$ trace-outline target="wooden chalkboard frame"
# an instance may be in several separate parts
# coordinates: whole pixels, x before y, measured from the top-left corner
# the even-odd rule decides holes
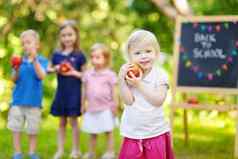
[[[178,74],[179,58],[179,40],[176,39],[179,39],[181,35],[181,31],[182,23],[187,22],[227,22],[238,21],[238,16],[197,16],[181,17],[179,16],[176,20],[175,36],[174,53],[175,70],[174,74],[173,83],[175,91],[176,92],[178,91],[187,93],[196,92],[206,92],[215,93],[219,92],[223,94],[232,94],[237,95],[238,93],[238,88],[228,88],[210,87],[204,87],[184,86],[179,86],[177,82],[178,78]]]
[[[176,109],[183,109],[183,119],[184,133],[185,143],[188,143],[188,137],[189,139],[188,130],[188,117],[187,119],[188,110],[193,110],[191,109],[200,110],[216,110],[220,112],[231,111],[238,110],[238,106],[236,103],[232,105],[220,105],[202,104],[198,104],[180,103],[176,101],[176,93],[180,92],[181,94],[182,92],[182,97],[186,100],[187,95],[191,93],[210,93],[214,94],[233,95],[238,95],[238,88],[224,88],[206,87],[182,86],[178,86],[177,82],[179,65],[179,40],[181,33],[182,22],[227,22],[238,21],[238,16],[193,16],[183,17],[179,16],[176,20],[176,25],[174,37],[175,42],[174,43],[174,67],[175,65],[174,77],[172,83],[172,96],[170,116],[170,120],[172,129],[174,128],[174,116]],[[234,157],[238,159],[238,114],[235,121],[236,125],[235,139],[234,152]]]

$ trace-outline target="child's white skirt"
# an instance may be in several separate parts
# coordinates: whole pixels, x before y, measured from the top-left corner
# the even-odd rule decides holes
[[[96,134],[106,132],[111,132],[113,129],[115,125],[115,118],[113,114],[109,108],[108,110],[96,112],[86,112],[83,116],[82,131],[93,134]]]

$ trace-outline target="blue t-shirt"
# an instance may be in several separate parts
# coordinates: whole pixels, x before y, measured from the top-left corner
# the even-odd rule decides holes
[[[28,61],[27,57],[23,57],[22,64],[20,65],[19,72],[19,76],[15,84],[15,87],[13,91],[12,106],[26,106],[37,107],[41,107],[42,101],[43,91],[42,80],[38,78],[34,68],[33,63]],[[36,59],[37,60],[38,60],[40,64],[45,71],[47,70],[48,63],[47,59],[40,55],[38,55]]]

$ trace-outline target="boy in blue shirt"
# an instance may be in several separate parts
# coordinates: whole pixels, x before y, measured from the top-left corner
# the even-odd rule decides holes
[[[32,159],[39,159],[35,152],[37,135],[41,119],[41,108],[42,98],[43,92],[42,81],[46,75],[46,71],[48,63],[48,60],[42,56],[38,54],[39,44],[39,36],[37,32],[33,30],[27,30],[21,33],[20,38],[24,52],[25,53],[23,57],[22,62],[19,68],[15,67],[12,75],[12,79],[15,83],[15,87],[13,91],[12,102],[8,117],[8,122],[7,126],[13,133],[13,143],[15,152],[12,159],[22,159],[23,157],[21,150],[20,143],[20,136],[26,122],[26,131],[28,135],[29,139],[29,157]]]

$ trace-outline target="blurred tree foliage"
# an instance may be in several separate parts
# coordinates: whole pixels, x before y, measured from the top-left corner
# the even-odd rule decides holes
[[[101,42],[105,43],[111,48],[113,56],[113,68],[117,71],[122,63],[124,62],[122,54],[123,43],[125,42],[130,32],[136,28],[142,28],[147,29],[153,32],[157,35],[161,46],[161,50],[172,55],[174,27],[175,21],[162,14],[160,10],[149,0],[63,0],[1,0],[0,3],[0,74],[0,109],[5,108],[7,104],[1,101],[10,101],[10,91],[6,91],[12,87],[12,83],[9,80],[11,69],[9,63],[9,59],[13,53],[21,54],[22,52],[19,39],[19,35],[23,30],[31,28],[36,30],[40,33],[41,41],[41,53],[50,59],[52,51],[57,47],[58,31],[58,26],[66,19],[75,19],[77,22],[80,29],[81,48],[87,55],[91,45],[96,42]],[[189,0],[189,4],[193,10],[195,15],[229,15],[238,13],[238,0]],[[46,97],[45,102],[49,104],[53,97],[52,89],[54,89],[56,85],[54,76],[50,75],[45,82],[46,87],[45,92]],[[170,60],[168,66],[172,66],[174,61]]]

